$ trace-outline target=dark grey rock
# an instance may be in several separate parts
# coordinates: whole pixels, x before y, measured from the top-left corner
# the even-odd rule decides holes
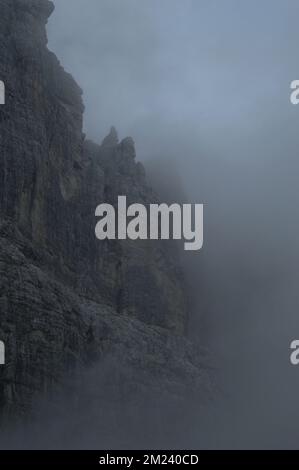
[[[0,79],[6,83],[6,105],[0,107],[0,337],[7,345],[7,365],[0,369],[0,408],[2,417],[27,413],[33,408],[35,397],[53,393],[58,390],[66,372],[89,366],[95,361],[102,361],[107,353],[135,372],[130,375],[135,384],[175,393],[188,388],[201,389],[206,381],[198,354],[184,337],[188,318],[183,278],[176,250],[169,250],[164,242],[98,241],[95,236],[95,208],[102,202],[116,204],[118,195],[127,195],[129,202],[156,203],[158,198],[147,184],[143,166],[135,161],[135,147],[131,137],[119,142],[114,128],[100,146],[86,140],[82,130],[83,110],[82,91],[47,47],[45,24],[53,9],[52,3],[46,0],[1,0],[0,7]]]
[[[102,143],[102,147],[106,147],[106,146],[110,147],[111,146],[113,147],[117,145],[118,143],[118,135],[116,130],[114,126],[112,126],[108,135],[104,138]]]

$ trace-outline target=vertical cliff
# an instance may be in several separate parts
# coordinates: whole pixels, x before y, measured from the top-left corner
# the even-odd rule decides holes
[[[135,370],[134,380],[138,383],[139,371],[146,371],[146,383],[174,391],[178,380],[186,387],[196,387],[202,384],[200,361],[198,356],[183,336],[188,318],[183,279],[176,249],[165,242],[141,241],[98,241],[94,235],[96,206],[102,202],[116,203],[118,195],[126,195],[129,202],[151,203],[159,200],[148,185],[142,165],[136,162],[134,143],[130,137],[119,142],[113,129],[100,146],[86,140],[82,130],[83,111],[82,92],[71,76],[65,72],[55,55],[47,49],[46,22],[54,7],[48,0],[0,0],[0,79],[6,83],[6,105],[0,107],[0,337],[7,346],[7,365],[0,369],[0,407],[4,415],[25,412],[31,408],[35,395],[56,390],[66,370],[88,365],[108,354],[127,364]]]

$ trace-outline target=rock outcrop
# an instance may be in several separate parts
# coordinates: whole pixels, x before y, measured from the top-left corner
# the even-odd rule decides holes
[[[0,107],[0,339],[6,343],[7,364],[0,368],[0,407],[2,417],[29,413],[37,396],[52,393],[58,388],[66,372],[98,362],[109,356],[132,370],[131,381],[142,386],[179,394],[186,388],[197,390],[204,388],[205,376],[198,353],[184,336],[188,319],[183,279],[176,249],[164,242],[140,241],[98,241],[95,236],[95,209],[100,202],[116,203],[118,195],[126,195],[129,202],[153,203],[159,200],[147,183],[143,166],[136,162],[134,142],[130,137],[119,142],[114,128],[100,146],[86,140],[82,130],[83,111],[82,92],[71,76],[65,72],[55,55],[47,49],[46,22],[54,7],[49,0],[0,0],[0,78],[6,84],[6,105]]]

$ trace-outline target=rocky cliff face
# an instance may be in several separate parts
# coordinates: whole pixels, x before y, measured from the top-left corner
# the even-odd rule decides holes
[[[135,387],[152,387],[178,394],[185,388],[202,389],[204,380],[199,355],[183,336],[188,318],[183,282],[176,249],[161,242],[145,241],[98,241],[95,236],[95,208],[102,202],[116,203],[118,195],[126,195],[129,202],[153,203],[158,198],[147,184],[143,166],[136,161],[133,139],[128,138],[119,142],[114,128],[100,146],[86,140],[82,130],[83,107],[81,90],[70,75],[66,73],[55,56],[47,49],[46,22],[53,9],[52,3],[47,0],[0,0],[0,79],[6,83],[6,105],[0,107],[0,339],[6,343],[7,364],[0,369],[0,405],[2,416],[25,413],[32,408],[33,400],[39,395],[52,392],[58,388],[67,370],[74,370],[110,356],[133,371],[129,378]]]

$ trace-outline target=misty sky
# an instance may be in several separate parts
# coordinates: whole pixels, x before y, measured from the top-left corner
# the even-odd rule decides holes
[[[251,139],[257,128],[281,125],[279,119],[269,122],[277,111],[286,112],[286,118],[296,119],[294,111],[289,106],[289,82],[299,76],[297,53],[299,3],[295,0],[253,0],[249,2],[234,0],[87,0],[54,0],[56,10],[48,25],[50,48],[56,52],[66,69],[72,73],[83,89],[86,107],[85,126],[89,136],[100,142],[112,123],[117,127],[121,136],[129,134],[135,137],[140,156],[181,153],[197,154],[207,145],[213,146],[213,139],[224,139],[233,147],[237,139]]]

